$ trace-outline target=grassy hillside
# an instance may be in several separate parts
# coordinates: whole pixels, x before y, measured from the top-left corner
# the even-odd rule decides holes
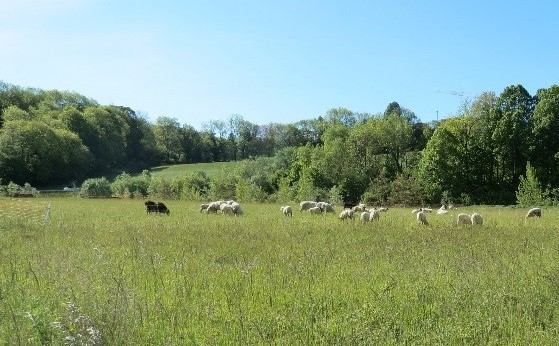
[[[239,162],[214,162],[212,163],[181,164],[178,165],[162,166],[152,168],[148,171],[154,176],[174,177],[181,176],[185,174],[197,171],[204,171],[209,177],[224,170],[233,170]]]
[[[197,203],[185,201],[165,201],[171,212],[170,216],[146,214],[141,200],[53,198],[49,225],[40,225],[41,217],[17,216],[25,209],[37,214],[47,201],[38,198],[20,205],[9,199],[0,199],[0,210],[13,210],[0,219],[0,344],[208,345],[256,345],[261,344],[314,345],[322,344],[361,345],[409,344],[490,345],[555,345],[559,336],[559,251],[559,209],[545,209],[542,218],[524,221],[524,209],[481,207],[460,209],[445,215],[428,214],[430,226],[420,226],[408,209],[391,209],[376,223],[337,220],[337,215],[312,215],[296,211],[291,219],[282,215],[277,204],[243,204],[243,217],[199,213]],[[486,220],[482,227],[458,227],[454,221],[458,212],[480,212]]]

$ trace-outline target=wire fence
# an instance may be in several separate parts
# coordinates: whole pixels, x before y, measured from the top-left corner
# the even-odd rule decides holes
[[[0,200],[0,218],[6,220],[23,221],[46,225],[49,221],[51,208],[51,202],[42,200],[38,200],[31,198],[11,198],[9,199],[4,199]]]

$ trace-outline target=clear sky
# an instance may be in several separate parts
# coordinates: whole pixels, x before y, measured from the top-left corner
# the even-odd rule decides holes
[[[254,0],[208,1],[48,0],[0,0],[0,81],[25,87],[74,91],[104,104],[123,105],[146,114],[153,123],[158,116],[168,116],[198,129],[209,120],[225,120],[235,113],[256,124],[290,123],[323,115],[331,108],[344,107],[356,112],[381,113],[392,100],[413,111],[423,121],[455,115],[466,98],[473,98],[485,91],[493,91],[498,95],[509,85],[522,84],[533,96],[537,90],[559,83],[559,1],[433,1],[400,1]]]

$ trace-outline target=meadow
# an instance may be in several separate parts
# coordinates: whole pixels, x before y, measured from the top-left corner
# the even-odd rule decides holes
[[[48,224],[42,225],[39,218],[4,215],[0,219],[0,343],[12,345],[54,344],[89,345],[346,345],[435,344],[556,345],[559,339],[559,208],[543,209],[543,218],[524,221],[525,208],[497,207],[465,207],[444,215],[428,214],[429,226],[418,225],[409,208],[392,208],[376,223],[342,222],[333,214],[315,216],[295,210],[292,218],[282,216],[276,204],[242,204],[245,214],[240,217],[202,214],[198,210],[198,202],[164,200],[171,211],[170,216],[145,213],[142,199],[83,199],[75,197],[34,198],[29,204],[52,205]],[[480,212],[486,220],[481,228],[455,225],[457,212]],[[0,199],[0,210],[6,210],[19,201]]]
[[[231,161],[229,162],[216,162],[206,163],[184,164],[178,164],[174,165],[154,167],[148,170],[152,176],[167,178],[183,177],[186,174],[202,171],[209,177],[211,177],[224,171],[229,171],[233,170],[238,166],[239,162],[235,161]]]

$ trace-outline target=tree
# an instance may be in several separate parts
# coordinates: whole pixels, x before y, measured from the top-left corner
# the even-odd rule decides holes
[[[101,170],[123,167],[126,155],[126,138],[129,132],[129,127],[119,114],[109,107],[102,107],[90,106],[85,109],[83,113],[86,124],[81,124],[85,133],[82,139],[94,156],[96,163],[96,169]]]
[[[536,176],[535,171],[528,161],[526,168],[526,177],[522,176],[520,178],[520,182],[518,188],[516,192],[517,203],[523,205],[541,205],[545,203],[545,199],[543,191],[539,182]]]
[[[177,163],[184,162],[185,159],[182,144],[182,139],[183,141],[180,125],[177,120],[178,119],[164,116],[160,116],[156,120],[153,131],[157,145],[164,154],[165,162],[168,163]]]
[[[519,178],[525,168],[528,158],[528,149],[530,145],[531,133],[531,119],[535,103],[535,99],[520,85],[506,87],[497,100],[496,106],[491,113],[492,136],[493,152],[496,157],[496,175],[503,192],[504,203],[514,202],[514,191],[519,182]]]
[[[356,114],[348,109],[340,107],[341,108],[333,108],[327,111],[326,116],[327,121],[332,124],[342,125],[348,127],[354,127],[357,123]]]
[[[204,162],[204,157],[203,153],[205,149],[204,150],[203,144],[202,137],[199,132],[195,130],[192,126],[184,124],[181,129],[182,135],[182,150],[184,154],[186,163],[193,163]]]
[[[125,127],[125,154],[124,161],[120,167],[135,171],[139,171],[143,169],[160,163],[163,157],[163,153],[158,150],[155,137],[152,126],[144,116],[138,114],[128,107],[116,106],[107,106],[107,109],[124,121]]]
[[[469,115],[464,115],[459,117],[447,119],[436,129],[425,149],[419,164],[418,176],[429,201],[438,203],[445,191],[454,201],[466,196],[473,196],[474,201],[486,201],[488,190],[492,187],[488,183],[488,168],[483,159],[491,154],[480,142],[481,127],[477,117]]]
[[[21,120],[34,120],[35,118],[31,113],[30,115],[27,111],[20,109],[18,106],[12,105],[4,109],[3,113],[4,121]]]
[[[6,122],[0,133],[0,175],[7,180],[11,180],[20,184],[27,182],[36,185],[79,179],[89,172],[89,165],[90,159],[89,152],[76,135],[66,130],[59,130],[51,128],[43,122],[18,120]]]
[[[402,173],[405,165],[404,160],[404,154],[411,149],[413,134],[413,129],[410,123],[404,117],[394,114],[390,114],[381,118],[376,125],[376,136],[381,146],[382,153],[389,155],[388,170],[394,172],[393,176]]]
[[[533,124],[532,131],[533,140],[530,149],[530,159],[534,166],[533,167],[540,178],[543,186],[559,186],[559,85],[554,85],[547,89],[540,89],[537,93],[537,98],[538,102],[535,107],[532,119]]]

